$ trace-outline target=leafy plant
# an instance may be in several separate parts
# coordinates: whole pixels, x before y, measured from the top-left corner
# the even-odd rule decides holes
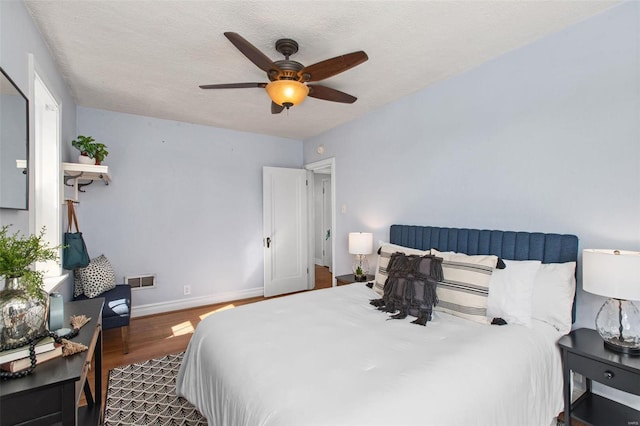
[[[361,267],[362,266],[357,266],[355,273],[355,275],[359,276],[363,275],[363,271]]]
[[[95,139],[90,136],[89,137],[80,135],[76,139],[72,141],[72,146],[76,148],[84,155],[90,156],[91,153],[91,158],[93,158],[93,153],[95,149],[94,147]]]
[[[94,138],[90,136],[79,135],[76,139],[72,141],[72,146],[78,149],[82,154],[94,159],[100,164],[109,153],[104,143],[96,142]]]
[[[43,291],[43,272],[31,269],[32,264],[39,261],[58,260],[57,250],[62,246],[50,247],[48,243],[44,241],[45,228],[43,227],[41,231],[38,235],[33,234],[25,237],[18,232],[9,235],[9,226],[3,226],[0,230],[0,275],[6,279],[17,278],[21,276],[23,285],[30,296],[44,299],[45,295]]]

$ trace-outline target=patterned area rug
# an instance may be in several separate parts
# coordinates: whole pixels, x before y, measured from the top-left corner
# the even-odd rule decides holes
[[[206,419],[186,399],[175,396],[175,381],[183,355],[181,353],[126,366],[116,368],[109,371],[108,385],[104,421],[104,426],[129,425],[207,425]]]

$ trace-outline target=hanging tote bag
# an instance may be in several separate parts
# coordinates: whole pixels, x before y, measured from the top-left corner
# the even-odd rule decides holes
[[[68,224],[67,231],[64,235],[63,264],[63,268],[69,270],[88,266],[90,261],[89,255],[81,232],[79,232],[78,222],[72,200],[67,200]],[[72,232],[72,221],[75,226],[76,232]]]

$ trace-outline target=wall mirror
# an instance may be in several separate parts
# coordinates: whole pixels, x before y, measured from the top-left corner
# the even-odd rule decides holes
[[[28,100],[1,67],[0,80],[0,208],[28,210]]]

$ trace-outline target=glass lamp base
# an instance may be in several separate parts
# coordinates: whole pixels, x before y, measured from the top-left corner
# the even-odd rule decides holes
[[[601,337],[603,338],[605,347],[611,350],[629,355],[636,356],[640,356],[640,310],[630,301],[618,299],[608,299],[603,305],[599,311],[596,318],[596,329]]]
[[[356,277],[360,276],[364,276],[363,281],[366,281],[366,276],[369,271],[369,264],[367,259],[365,255],[356,255],[356,259],[352,267],[352,271]]]

